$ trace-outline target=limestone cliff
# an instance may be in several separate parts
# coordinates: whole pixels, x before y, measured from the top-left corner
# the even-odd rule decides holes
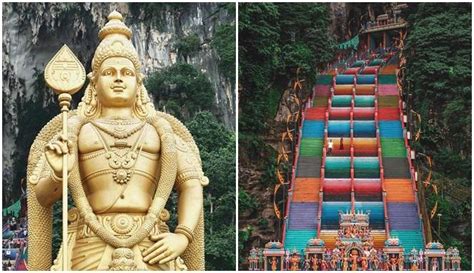
[[[225,77],[218,64],[219,56],[211,44],[217,27],[222,24],[235,24],[234,15],[218,3],[172,4],[118,3],[3,3],[3,45],[2,49],[3,97],[3,204],[7,205],[20,194],[20,179],[25,176],[28,148],[37,132],[44,124],[45,117],[39,121],[31,113],[35,109],[34,115],[42,115],[44,110],[46,116],[58,113],[54,97],[50,91],[38,90],[38,84],[41,80],[45,65],[63,44],[67,44],[79,58],[88,73],[94,51],[99,42],[97,35],[99,30],[106,22],[108,14],[115,9],[122,13],[126,23],[133,32],[133,42],[141,59],[144,75],[176,63],[180,56],[175,45],[179,39],[191,34],[196,34],[200,42],[199,51],[191,56],[184,57],[184,61],[192,65],[209,79],[215,92],[215,115],[230,128],[234,128],[235,120],[235,100],[234,83]],[[80,95],[74,97],[77,103]]]

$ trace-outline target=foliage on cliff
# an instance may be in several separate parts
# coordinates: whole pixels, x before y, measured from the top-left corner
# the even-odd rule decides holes
[[[274,116],[275,112],[270,111],[277,104],[283,90],[296,68],[302,68],[302,75],[310,83],[314,77],[316,69],[332,58],[333,43],[327,33],[329,23],[327,5],[310,3],[306,4],[297,4],[250,3],[239,5],[239,82],[242,88],[239,94],[240,108],[239,127],[242,134],[260,134],[267,128],[267,121]]]
[[[143,22],[149,23],[160,30],[164,30],[164,28],[167,22],[166,13],[169,12],[173,17],[178,18],[190,7],[185,3],[130,3],[129,5],[130,11],[133,16],[137,18],[142,18]]]
[[[152,93],[156,103],[160,109],[163,109],[180,119],[187,120],[199,111],[213,108],[213,100],[214,92],[210,82],[205,76],[190,64],[182,63],[177,63],[164,69],[151,74],[146,81],[146,88]]]
[[[224,24],[217,27],[214,39],[211,43],[211,46],[216,49],[217,53],[219,57],[219,67],[225,77],[229,79],[233,87],[235,82],[235,64],[236,60],[235,39],[236,33],[235,29],[235,25],[231,24]]]
[[[407,56],[407,84],[413,94],[414,109],[421,115],[421,139],[417,145],[416,150],[433,157],[433,182],[437,184],[441,191],[440,195],[429,194],[427,203],[429,208],[433,207],[435,200],[439,201],[438,213],[442,213],[440,237],[446,246],[457,246],[463,256],[463,270],[471,269],[471,169],[471,142],[472,136],[471,129],[471,40],[471,3],[420,3],[409,10],[409,18],[410,26],[405,49]],[[468,195],[463,197],[454,190],[467,189]],[[432,221],[433,229],[437,233],[438,221],[436,216]]]
[[[235,191],[235,180],[236,176],[235,165],[236,156],[235,145],[235,133],[228,129],[221,123],[209,112],[202,112],[195,115],[193,119],[187,122],[186,125],[192,134],[200,150],[201,157],[203,164],[203,170],[210,180],[210,184],[205,188],[206,238],[206,270],[233,270],[235,267],[235,219],[236,213],[235,200],[236,196]]]
[[[228,22],[221,24],[216,27],[214,37],[211,43],[211,47],[215,49],[219,58],[219,68],[223,75],[229,80],[232,85],[232,88],[235,89],[235,78],[236,48],[236,27],[235,22]],[[235,3],[228,2],[230,3],[221,3],[217,6],[219,10],[225,10],[230,16],[235,17],[236,13],[236,7]]]
[[[195,34],[191,34],[180,38],[176,43],[175,46],[179,54],[184,57],[192,56],[200,50],[200,41],[199,37]]]

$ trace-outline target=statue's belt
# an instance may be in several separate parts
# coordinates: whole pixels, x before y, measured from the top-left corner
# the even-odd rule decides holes
[[[97,219],[105,228],[108,231],[116,237],[124,239],[128,238],[138,230],[145,220],[145,213],[109,213],[97,215]],[[76,232],[77,239],[96,237],[94,233],[79,216],[78,212],[75,217],[71,217],[71,211],[69,211],[69,232]],[[150,235],[156,235],[160,233],[169,231],[168,227],[162,219],[158,219],[154,227],[150,233]]]

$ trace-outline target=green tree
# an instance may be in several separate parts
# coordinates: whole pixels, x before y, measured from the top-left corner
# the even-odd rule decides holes
[[[217,27],[215,35],[213,41],[211,42],[211,46],[216,49],[217,53],[219,57],[219,66],[220,70],[229,81],[234,85],[235,79],[235,64],[236,60],[235,43],[235,25],[231,24],[224,24]]]
[[[185,59],[190,56],[192,56],[197,53],[200,49],[200,47],[201,43],[199,37],[195,34],[190,34],[192,35],[188,35],[181,38],[176,42],[175,47],[180,55],[184,57]]]
[[[416,144],[416,150],[432,156],[433,160],[433,182],[437,184],[442,194],[427,194],[427,205],[430,209],[438,201],[438,212],[442,214],[441,225],[441,234],[435,234],[435,238],[440,238],[448,246],[457,246],[462,256],[462,268],[468,271],[471,267],[471,196],[451,196],[449,187],[463,188],[471,192],[471,172],[472,168],[471,153],[471,91],[471,3],[421,3],[407,10],[410,25],[405,50],[407,57],[406,74],[407,85],[412,93],[414,102],[413,107],[421,116],[422,121],[420,142]],[[432,219],[433,228],[438,226],[437,219]]]
[[[240,109],[239,128],[243,134],[252,134],[264,132],[267,127],[267,122],[276,113],[271,111],[279,103],[279,99],[288,82],[294,74],[296,68],[302,68],[301,76],[306,79],[307,85],[311,87],[316,70],[333,57],[335,43],[327,32],[329,26],[328,9],[328,4],[302,3],[295,4],[277,3],[245,3],[239,5],[239,81],[242,88],[239,94]]]
[[[157,104],[161,107],[168,105],[171,109],[166,108],[166,110],[181,120],[187,120],[196,113],[202,110],[211,110],[214,106],[214,91],[210,82],[204,74],[195,69],[192,65],[183,63],[178,63],[151,74],[147,79],[145,83],[146,88],[153,94]]]
[[[200,112],[193,117],[186,125],[192,134],[200,150],[203,166],[204,173],[208,176],[210,183],[205,189],[205,214],[206,224],[205,228],[206,242],[206,270],[231,270],[235,268],[235,209],[235,180],[236,176],[235,167],[235,134],[229,130],[222,124],[209,112]]]
[[[281,29],[281,44],[287,45],[290,44],[294,46],[282,51],[288,53],[288,55],[296,55],[300,56],[303,51],[307,52],[302,59],[300,57],[296,63],[293,58],[285,62],[285,66],[290,67],[299,67],[303,69],[303,75],[312,82],[312,78],[315,74],[317,69],[332,59],[334,55],[334,51],[335,43],[328,33],[329,25],[329,19],[328,15],[329,11],[327,4],[303,3],[296,5],[290,3],[278,3],[281,19],[280,23]]]

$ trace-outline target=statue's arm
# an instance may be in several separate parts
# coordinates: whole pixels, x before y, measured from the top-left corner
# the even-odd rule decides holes
[[[49,143],[45,145],[44,150],[29,180],[33,185],[34,191],[37,199],[40,204],[45,207],[49,207],[62,197],[62,178],[60,177],[62,174],[62,160],[63,154],[68,153],[68,170],[71,171],[72,167],[75,163],[75,155],[77,152],[74,144],[77,138],[74,132],[79,122],[74,116],[68,120],[69,124],[69,128],[68,145],[65,145],[64,138],[59,133],[55,135]]]
[[[193,231],[198,223],[203,206],[203,180],[207,179],[204,175],[198,158],[178,136],[176,139],[178,151],[178,169],[177,178],[175,186],[179,194],[178,203],[178,226],[183,226],[188,228]]]
[[[179,189],[178,208],[178,225],[187,227],[194,232],[195,227],[197,226],[201,211],[203,207],[203,188],[199,180],[195,179],[191,179],[180,185]]]
[[[177,156],[178,164],[177,178],[175,183],[175,187],[179,194],[178,201],[178,225],[173,233],[164,233],[156,236],[153,240],[159,241],[143,252],[144,261],[153,264],[159,262],[160,264],[169,262],[182,254],[194,238],[194,231],[197,226],[201,216],[203,205],[203,185],[207,185],[207,179],[204,175],[197,155],[192,152],[183,140],[176,136],[176,143],[178,154]]]
[[[39,179],[37,184],[34,187],[37,199],[40,204],[45,207],[49,207],[51,206],[62,197],[62,181],[57,178],[53,177],[52,171],[46,171],[44,175]]]

